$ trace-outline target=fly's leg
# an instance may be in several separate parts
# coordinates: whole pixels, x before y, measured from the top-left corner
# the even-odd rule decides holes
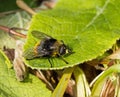
[[[61,60],[62,60],[67,64],[69,64],[64,58],[60,56]]]
[[[64,61],[66,64],[69,64],[62,56],[58,54],[57,57]]]
[[[53,63],[52,65],[53,61],[52,63],[50,58],[48,58],[48,60],[51,66],[52,69],[53,65]]]

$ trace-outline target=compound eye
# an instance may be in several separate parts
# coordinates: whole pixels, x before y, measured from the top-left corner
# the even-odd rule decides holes
[[[61,56],[62,55],[66,53],[66,47],[67,46],[64,45],[60,46],[59,52]]]

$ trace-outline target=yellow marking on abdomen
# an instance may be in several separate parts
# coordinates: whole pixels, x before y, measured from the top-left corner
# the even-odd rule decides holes
[[[34,52],[36,56],[38,53],[37,49],[38,47],[39,45],[40,47],[40,42],[36,43],[34,47]]]

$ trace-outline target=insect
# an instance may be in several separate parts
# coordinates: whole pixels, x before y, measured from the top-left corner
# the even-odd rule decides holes
[[[41,40],[33,47],[35,48],[29,48],[26,52],[25,50],[23,57],[24,55],[24,58],[28,59],[28,60],[41,57],[41,58],[45,57],[48,58],[48,59],[51,65],[51,63],[49,59],[51,57],[58,57],[62,59],[67,65],[68,63],[63,57],[63,55],[69,54],[71,53],[71,49],[70,49],[65,45],[63,41],[58,41],[57,39],[53,38],[50,36],[44,33],[36,31],[32,31],[31,34],[35,37]]]

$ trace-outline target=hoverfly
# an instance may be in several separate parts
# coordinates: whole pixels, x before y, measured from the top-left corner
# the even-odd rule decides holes
[[[44,33],[36,31],[32,31],[31,34],[35,37],[41,40],[33,47],[35,48],[30,48],[29,50],[25,51],[23,56],[24,56],[25,59],[30,60],[36,58],[44,58],[42,57],[48,58],[49,62],[50,62],[49,58],[52,57],[58,57],[62,59],[67,65],[68,63],[63,57],[63,55],[69,54],[71,53],[71,49],[70,49],[65,45],[63,41],[58,41],[57,39],[53,38],[50,36]]]

